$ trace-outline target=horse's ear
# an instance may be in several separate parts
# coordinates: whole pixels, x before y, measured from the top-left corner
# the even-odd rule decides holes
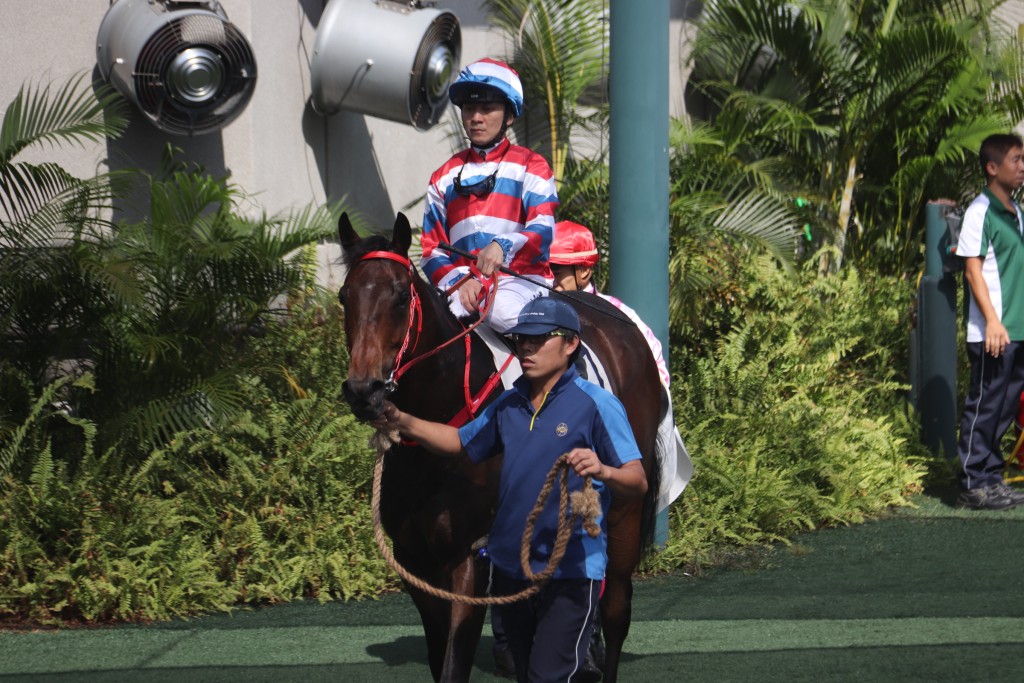
[[[398,212],[396,218],[393,229],[392,243],[398,252],[407,255],[411,242],[411,227],[408,219],[403,212]]]
[[[349,218],[346,211],[339,217],[338,232],[340,241],[344,249],[347,251],[354,247],[361,239],[355,231]]]

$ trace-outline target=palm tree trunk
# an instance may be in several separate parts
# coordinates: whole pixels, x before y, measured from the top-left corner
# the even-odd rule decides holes
[[[833,273],[838,271],[841,266],[843,258],[852,209],[852,201],[853,193],[857,180],[857,157],[854,153],[849,159],[846,179],[844,183],[841,198],[835,238],[833,242],[834,250],[822,254],[819,263],[818,274]]]

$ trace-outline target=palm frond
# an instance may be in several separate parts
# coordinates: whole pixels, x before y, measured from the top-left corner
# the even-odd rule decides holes
[[[67,142],[81,144],[119,135],[127,127],[126,103],[110,86],[98,86],[95,92],[90,89],[83,73],[71,79],[51,93],[50,84],[42,85],[24,84],[7,108],[0,129],[0,167],[9,164],[16,155],[29,146],[43,144],[54,145]]]
[[[153,445],[170,442],[175,434],[194,429],[209,429],[221,424],[230,416],[235,414],[245,406],[245,395],[239,385],[236,373],[229,371],[223,371],[204,377],[195,379],[179,389],[165,395],[153,398],[143,404],[122,413],[119,418],[124,432],[131,433],[139,443]]]
[[[732,200],[726,209],[717,216],[714,222],[714,227],[729,234],[740,235],[766,246],[774,253],[781,263],[791,263],[795,237],[799,229],[799,225],[790,208],[769,196],[749,195]]]
[[[525,144],[533,147],[544,146],[550,155],[556,181],[561,184],[574,132],[589,120],[578,113],[582,96],[605,74],[607,25],[605,21],[603,0],[487,0],[484,5],[493,24],[501,30],[509,46],[506,60],[519,73],[524,89],[526,114],[516,128],[525,131]],[[603,117],[597,115],[598,126]]]

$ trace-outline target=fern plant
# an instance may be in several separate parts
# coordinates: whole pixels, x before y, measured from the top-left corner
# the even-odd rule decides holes
[[[695,462],[695,478],[673,510],[669,546],[650,566],[668,567],[700,562],[724,546],[745,547],[785,540],[794,533],[823,526],[859,522],[892,506],[912,504],[911,495],[919,491],[927,460],[913,419],[903,400],[908,387],[902,383],[907,356],[906,318],[913,295],[907,282],[876,275],[865,275],[850,265],[838,274],[818,277],[809,266],[793,277],[777,267],[767,267],[763,256],[741,260],[739,280],[747,285],[735,291],[729,325],[713,348],[674,347],[673,367],[686,369],[674,377],[675,416]]]
[[[50,447],[21,447],[0,488],[0,613],[41,622],[158,619],[224,609],[246,603],[275,602],[303,597],[325,600],[372,596],[396,586],[396,578],[376,552],[370,524],[369,489],[373,463],[368,428],[358,423],[334,397],[346,366],[339,311],[311,297],[293,302],[294,317],[269,327],[253,346],[254,365],[266,374],[249,373],[240,384],[245,406],[216,427],[180,431],[162,447],[142,455],[123,444],[97,451],[97,426],[85,419],[59,415],[79,432],[83,455],[72,463]],[[59,386],[31,400],[45,417]],[[43,432],[28,427],[24,431],[35,436]]]

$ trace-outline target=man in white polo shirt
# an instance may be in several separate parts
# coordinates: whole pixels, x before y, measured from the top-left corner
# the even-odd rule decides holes
[[[966,210],[962,223],[956,254],[965,259],[965,279],[968,285],[967,350],[970,363],[970,384],[961,419],[958,451],[961,467],[958,476],[961,489],[958,505],[975,509],[1006,509],[1024,503],[1024,491],[1013,490],[1002,480],[1005,461],[999,443],[1016,414],[1024,383],[1024,216],[1011,194],[1024,186],[1024,142],[1015,134],[1000,134],[987,137],[980,147],[980,165],[986,177],[986,187]]]

